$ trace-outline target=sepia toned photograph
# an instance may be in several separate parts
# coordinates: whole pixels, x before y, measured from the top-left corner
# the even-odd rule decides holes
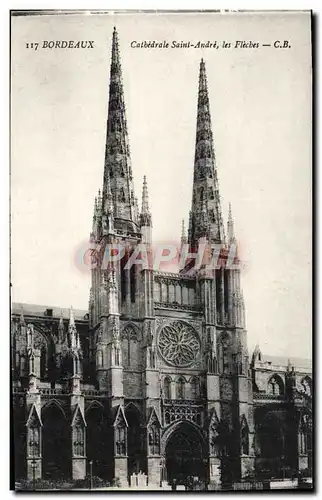
[[[245,11],[241,12],[181,11],[11,10],[10,17],[10,219],[11,343],[11,484],[15,491],[254,491],[314,490],[314,445],[312,335],[312,11]]]

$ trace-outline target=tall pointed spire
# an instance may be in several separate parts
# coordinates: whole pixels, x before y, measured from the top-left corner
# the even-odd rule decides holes
[[[225,237],[221,211],[220,200],[215,159],[209,101],[205,62],[201,58],[199,77],[199,83],[197,113],[197,123],[195,153],[193,188],[193,194],[191,216],[191,225],[189,237],[189,243],[195,247],[200,237],[206,236],[210,242],[217,243],[225,243]]]
[[[152,218],[151,219],[151,214],[149,208],[148,191],[147,180],[146,182],[146,178],[145,174],[143,179],[142,198],[142,208],[140,216],[140,225],[143,226],[151,226]]]
[[[138,222],[136,217],[135,202],[132,174],[126,116],[123,87],[118,37],[116,29],[114,27],[112,43],[112,51],[110,73],[109,100],[108,111],[106,145],[103,186],[103,206],[104,210],[111,204],[105,201],[111,196],[113,203],[113,209],[115,221],[115,227],[123,229],[135,230],[135,226]]]

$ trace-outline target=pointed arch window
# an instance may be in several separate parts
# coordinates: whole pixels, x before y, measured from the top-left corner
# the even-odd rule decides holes
[[[169,377],[166,377],[164,380],[164,397],[166,400],[170,400],[171,398],[171,381]]]
[[[40,456],[40,428],[35,423],[28,428],[28,452],[29,456],[36,457]]]
[[[79,456],[84,456],[84,431],[83,427],[79,424],[73,427],[73,447],[74,455]]]
[[[284,389],[282,379],[281,381],[280,377],[274,376],[269,380],[268,385],[268,394],[274,395],[275,396],[279,396],[283,394],[284,393]]]
[[[199,387],[198,380],[195,376],[193,379],[192,377],[190,384],[191,382],[191,395],[192,399],[197,399],[199,395]]]
[[[214,191],[212,187],[210,187],[209,190],[209,198],[210,200],[214,200]]]
[[[176,398],[179,399],[184,399],[185,397],[185,381],[183,377],[179,377],[176,382]]]

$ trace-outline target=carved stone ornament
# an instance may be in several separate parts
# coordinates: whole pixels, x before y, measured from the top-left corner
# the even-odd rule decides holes
[[[160,352],[165,361],[173,366],[184,367],[188,366],[195,362],[200,350],[200,344],[198,336],[193,328],[189,325],[182,322],[175,322],[168,325],[164,326],[159,334],[158,345]]]

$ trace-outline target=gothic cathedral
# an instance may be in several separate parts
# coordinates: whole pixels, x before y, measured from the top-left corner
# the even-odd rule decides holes
[[[143,182],[142,205],[140,212],[134,192],[117,31],[113,33],[103,186],[95,201],[92,232],[90,236],[92,279],[88,311],[43,309],[39,306],[13,305],[12,346],[13,417],[16,478],[63,477],[84,478],[92,465],[94,475],[127,484],[131,475],[140,472],[146,474],[150,484],[160,485],[164,481],[185,481],[188,476],[198,476],[201,480],[218,484],[237,481],[263,471],[272,476],[282,468],[294,471],[311,468],[311,367],[263,356],[258,346],[250,359],[247,347],[244,303],[237,252],[232,266],[228,266],[229,249],[237,246],[232,215],[230,209],[226,235],[221,209],[212,131],[205,61],[200,61],[193,188],[188,234],[181,237],[182,248],[188,248],[186,265],[177,273],[166,273],[149,266],[128,264],[138,255],[137,247],[146,248],[149,255],[152,247],[152,217],[149,207],[147,181]],[[205,266],[194,267],[194,256],[203,240],[220,247],[220,264],[212,274],[205,272]],[[122,259],[114,259],[106,265],[106,248],[124,248]]]

